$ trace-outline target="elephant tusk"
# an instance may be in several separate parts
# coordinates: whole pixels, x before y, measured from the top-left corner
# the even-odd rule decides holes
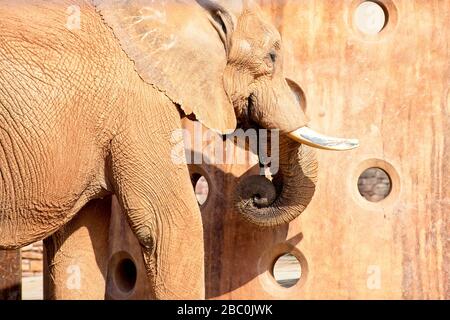
[[[342,151],[354,149],[359,147],[359,139],[350,139],[331,137],[326,136],[318,133],[307,127],[302,127],[298,129],[287,134],[290,138],[296,141],[309,146],[316,148],[327,150]]]

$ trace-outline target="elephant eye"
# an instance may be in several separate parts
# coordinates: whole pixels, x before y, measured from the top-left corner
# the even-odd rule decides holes
[[[269,56],[273,64],[275,64],[275,63],[277,59],[277,54],[273,51],[269,53]]]

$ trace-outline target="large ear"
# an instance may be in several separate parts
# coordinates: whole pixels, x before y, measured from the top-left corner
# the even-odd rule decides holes
[[[234,28],[237,24],[237,18],[241,12],[242,13],[244,4],[245,3],[241,2],[246,0],[196,0],[202,7],[209,11],[211,18],[210,20],[218,33],[223,43],[228,55],[231,45],[231,37],[234,31]]]
[[[192,114],[207,127],[223,134],[232,132],[236,126],[236,118],[232,104],[224,89],[223,75],[227,60],[227,53],[228,40],[233,27],[233,15],[215,1],[211,0],[190,1],[186,0],[92,0],[106,24],[110,26],[125,52],[134,61],[137,71],[142,78],[162,91],[188,115]]]

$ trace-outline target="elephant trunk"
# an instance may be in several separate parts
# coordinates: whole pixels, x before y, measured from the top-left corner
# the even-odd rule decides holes
[[[273,177],[272,181],[263,176],[251,176],[243,179],[239,184],[236,190],[235,206],[238,212],[242,214],[244,218],[256,225],[263,227],[273,227],[288,223],[300,215],[311,201],[314,193],[317,180],[317,172],[318,166],[314,150],[283,135],[280,137],[279,160],[279,172]]]

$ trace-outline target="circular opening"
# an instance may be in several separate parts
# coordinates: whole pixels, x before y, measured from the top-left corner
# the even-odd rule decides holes
[[[289,253],[286,253],[277,258],[273,266],[273,270],[272,272],[274,277],[276,281],[281,287],[288,288],[292,287],[297,284],[300,279],[302,275],[302,270],[301,265],[297,258],[293,255]]]
[[[375,35],[381,32],[386,26],[389,19],[388,11],[382,3],[378,1],[364,1],[358,5],[355,11],[353,16],[354,24],[358,30],[364,34],[369,35]]]
[[[119,289],[120,290],[125,293],[131,292],[134,288],[136,283],[137,276],[137,272],[136,267],[133,261],[128,258],[124,258],[118,262],[114,272],[114,281]]]
[[[209,191],[209,187],[207,179],[203,176],[199,174],[195,174],[192,178],[195,194],[199,205],[203,205],[206,201],[208,197]]]
[[[371,202],[378,202],[386,198],[390,193],[392,189],[392,184],[391,179],[387,172],[380,168],[374,167],[367,169],[359,176],[358,183],[358,189],[360,194],[367,200]]]

